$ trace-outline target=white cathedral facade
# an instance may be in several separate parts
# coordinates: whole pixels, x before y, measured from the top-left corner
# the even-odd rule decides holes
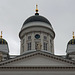
[[[73,39],[70,40],[67,45],[66,54],[63,58],[63,56],[59,56],[54,54],[54,43],[55,33],[51,24],[48,19],[47,19],[44,17],[40,15],[39,16],[37,5],[36,6],[36,11],[35,15],[31,16],[27,19],[25,21],[23,24],[23,25],[20,32],[19,31],[19,36],[21,41],[20,48],[20,55],[13,58],[10,57],[9,53],[9,49],[8,44],[6,40],[2,38],[2,33],[1,31],[0,42],[0,75],[64,75],[62,74],[67,75],[75,75],[75,37],[73,32]]]

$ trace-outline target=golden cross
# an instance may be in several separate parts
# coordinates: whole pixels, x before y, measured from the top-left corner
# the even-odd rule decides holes
[[[73,40],[74,38],[74,31],[73,33]]]

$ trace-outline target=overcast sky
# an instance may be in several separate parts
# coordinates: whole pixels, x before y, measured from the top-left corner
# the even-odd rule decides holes
[[[75,0],[0,0],[0,31],[3,31],[3,38],[7,40],[9,47],[10,54],[19,54],[20,52],[20,41],[19,36],[18,36],[22,26],[25,20],[29,17],[35,14],[36,3],[37,5],[38,3],[39,14],[47,18],[50,22],[51,23],[54,30],[56,34],[54,41],[55,45],[54,43],[55,54],[63,55],[66,54],[66,50],[67,44],[70,39],[72,39],[72,34],[73,30],[75,33]]]

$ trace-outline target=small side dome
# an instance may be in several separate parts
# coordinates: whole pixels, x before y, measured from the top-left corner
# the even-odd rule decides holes
[[[68,42],[66,52],[67,54],[71,54],[71,53],[75,52],[75,40],[74,31],[73,34],[73,39],[72,39]]]
[[[2,38],[2,32],[1,30],[0,41],[0,47],[1,59],[0,60],[3,61],[9,58],[9,49],[8,44],[6,40]]]
[[[68,42],[68,46],[70,44],[71,46],[72,44],[75,45],[75,40],[74,31],[73,33],[73,39],[72,39]]]
[[[72,60],[75,61],[75,40],[74,31],[73,33],[73,39],[72,39],[68,42],[66,51],[67,55],[66,56],[67,58]]]
[[[1,30],[0,42],[0,44],[7,44],[7,41],[6,40],[2,38],[2,32]]]
[[[7,44],[7,41],[5,39],[1,38],[0,39],[0,44]]]

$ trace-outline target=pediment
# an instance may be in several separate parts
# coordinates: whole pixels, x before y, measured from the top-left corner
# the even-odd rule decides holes
[[[40,51],[36,51],[36,52],[27,53],[25,54],[10,60],[4,62],[0,64],[2,66],[19,66],[17,67],[22,66],[24,67],[25,65],[25,67],[32,66],[72,66],[74,63],[71,61],[58,57],[49,53],[44,52]]]

